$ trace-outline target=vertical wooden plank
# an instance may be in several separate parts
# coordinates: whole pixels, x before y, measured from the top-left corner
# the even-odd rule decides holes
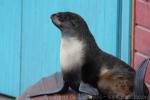
[[[131,24],[132,14],[131,12],[132,12],[131,6],[132,8],[131,4],[132,6],[132,1],[130,0],[122,0],[122,30],[120,34],[122,34],[121,37],[121,59],[128,63],[130,63],[130,47],[131,49],[130,45],[131,33],[131,26],[132,28]]]
[[[20,67],[20,35],[21,29],[20,31],[21,21],[21,0],[0,0],[0,70],[1,68],[0,77],[0,92],[6,94],[15,96],[19,94],[19,85],[20,73],[19,75]]]
[[[37,81],[42,77],[46,76],[53,73],[53,72],[58,71],[60,66],[59,63],[59,43],[60,41],[59,36],[60,38],[59,30],[54,30],[55,27],[52,24],[50,20],[50,12],[55,11],[56,6],[56,1],[51,1],[53,2],[48,1],[34,0],[24,0],[23,3],[23,21],[22,26],[23,24],[22,33],[22,61],[21,72],[22,70],[21,77],[21,91],[23,91],[29,86]]]
[[[105,34],[104,32],[105,36],[104,37],[100,37],[103,38],[105,37],[105,40],[101,43],[103,43],[104,46],[105,44],[105,49],[103,49],[110,53],[116,56],[117,56],[118,51],[117,50],[117,36],[118,28],[117,30],[118,26],[117,24],[118,15],[117,17],[118,13],[118,8],[117,10],[118,6],[118,0],[110,0],[112,1],[108,0],[105,0],[105,7],[104,11],[105,10],[104,14],[105,22],[100,24],[104,24],[105,25],[104,29],[105,27]]]
[[[22,26],[23,24],[22,35],[22,53],[21,80],[21,91],[23,91],[29,86],[33,84],[37,81],[42,77],[46,76],[60,70],[59,55],[60,37],[60,33],[58,29],[53,25],[49,18],[50,15],[57,12],[64,11],[68,11],[75,12],[81,15],[87,22],[99,46],[104,50],[114,55],[118,54],[116,49],[117,45],[116,43],[117,41],[117,0],[93,0],[70,0],[66,2],[66,0],[45,1],[37,0],[24,0],[23,3],[23,21]]]
[[[130,62],[131,60],[131,64],[134,69],[134,58],[135,54],[134,53],[135,49],[134,44],[135,46],[135,0],[132,0],[132,22],[131,20],[132,24],[131,23],[132,27],[131,32],[132,30],[131,35],[131,50],[130,48],[131,52],[131,57],[129,58],[131,58]]]

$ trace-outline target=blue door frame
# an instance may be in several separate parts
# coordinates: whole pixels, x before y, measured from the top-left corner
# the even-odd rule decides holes
[[[70,11],[78,13],[86,20],[100,48],[107,52],[112,54],[120,58],[130,64],[130,31],[131,23],[130,25],[131,13],[131,0],[70,0],[66,2],[66,0],[21,0],[0,0],[0,15],[1,13],[0,20],[0,66],[1,70],[0,75],[0,92],[10,95],[17,96],[30,86],[36,82],[42,77],[50,75],[57,71],[60,71],[59,55],[60,37],[60,33],[58,29],[54,26],[50,20],[49,16],[55,12],[64,11]]]

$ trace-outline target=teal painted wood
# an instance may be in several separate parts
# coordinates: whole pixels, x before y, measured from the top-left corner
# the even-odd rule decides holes
[[[0,91],[14,96],[19,95],[19,92],[23,92],[28,86],[30,86],[36,82],[42,77],[47,76],[57,71],[60,71],[59,55],[60,37],[61,39],[60,32],[52,23],[50,19],[50,15],[57,12],[62,11],[70,11],[78,13],[86,20],[88,24],[90,29],[94,36],[100,48],[105,51],[119,57],[129,63],[129,58],[130,58],[129,54],[130,50],[129,46],[130,42],[129,35],[130,37],[130,9],[131,5],[130,0],[122,0],[120,3],[120,0],[75,0],[68,0],[66,3],[66,0],[55,0],[51,1],[43,0],[14,0],[13,2],[9,0],[0,0],[0,14],[1,12],[0,21],[0,65],[2,72],[0,73],[0,77],[2,81],[0,81]]]
[[[130,57],[131,45],[130,47],[131,41],[130,42],[131,38],[131,31],[132,23],[131,25],[132,20],[131,22],[132,16],[132,0],[122,0],[122,21],[121,25],[122,27],[121,31],[122,29],[121,34],[121,59],[127,62],[128,63],[130,63]]]
[[[56,12],[56,9],[58,1],[49,1],[43,0],[45,1],[39,0],[24,0],[23,3],[23,20],[22,27],[23,25],[22,32],[22,49],[21,76],[21,91],[24,91],[27,87],[36,82],[42,77],[46,76],[60,70],[59,59],[59,51],[60,37],[59,30],[54,27],[54,25],[52,25],[50,18],[50,14]]]
[[[117,47],[117,41],[118,43],[117,38],[118,29],[116,28],[118,28],[117,24],[118,26],[117,22],[118,16],[117,17],[118,13],[118,9],[117,9],[119,5],[118,4],[118,0],[110,0],[112,1],[108,0],[103,0],[105,1],[104,14],[104,23],[102,23],[106,26],[104,26],[105,30],[103,34],[104,36],[101,37],[102,41],[101,42],[104,46],[104,48],[107,48],[103,50],[108,51],[106,52],[110,53],[116,56],[118,52]],[[105,40],[102,39],[105,38]]]
[[[70,0],[66,2],[65,0],[58,1],[58,0],[53,1],[29,0],[24,0],[23,3],[23,20],[22,27],[23,25],[22,32],[22,46],[21,79],[21,91],[23,91],[29,86],[38,81],[41,77],[46,76],[60,70],[59,55],[60,37],[60,33],[58,29],[53,25],[49,18],[50,15],[57,12],[62,11],[70,11],[78,13],[86,20],[89,26],[91,31],[95,37],[97,42],[100,47],[101,48],[106,51],[115,55],[117,54],[117,48],[116,50],[117,45],[116,41],[117,37],[117,0],[93,0]]]
[[[15,96],[19,94],[19,90],[20,82],[19,84],[20,78],[20,44],[21,20],[21,4],[20,0],[0,0],[0,93],[4,93],[9,95],[13,95]]]

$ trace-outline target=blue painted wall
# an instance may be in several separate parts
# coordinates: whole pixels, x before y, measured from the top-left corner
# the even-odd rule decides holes
[[[121,11],[122,17],[121,15],[122,20],[120,26],[121,24],[121,45],[120,43],[121,49],[121,59],[129,63],[130,63],[130,58],[131,52],[130,54],[131,46],[131,42],[130,44],[131,40],[130,42],[131,38],[131,33],[130,35],[132,26],[131,23],[132,25],[132,19],[131,21],[132,17],[132,0],[122,0],[122,13]]]
[[[100,48],[114,55],[119,57],[129,63],[130,59],[129,53],[130,53],[129,47],[130,41],[130,4],[131,6],[130,0],[81,0],[68,0],[66,3],[66,0],[12,0],[14,1],[8,0],[0,0],[0,15],[1,13],[0,20],[0,66],[1,70],[0,77],[1,81],[0,82],[0,92],[16,96],[18,95],[28,87],[36,82],[42,77],[52,74],[57,71],[60,71],[59,55],[60,37],[60,32],[52,23],[50,19],[50,15],[57,12],[62,11],[70,11],[78,13],[86,20]]]
[[[21,12],[20,7],[21,9],[21,1],[19,0],[0,0],[0,93],[6,93],[12,95],[17,95],[19,92],[20,82],[19,84],[20,78],[20,49],[21,41],[20,43],[21,31]]]

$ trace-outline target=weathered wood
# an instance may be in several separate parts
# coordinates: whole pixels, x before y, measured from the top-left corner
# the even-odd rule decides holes
[[[150,1],[142,0],[136,0],[136,16],[135,14],[136,24],[137,24],[150,28]]]
[[[135,52],[134,57],[134,69],[138,69],[138,67],[141,63],[147,56],[144,55],[138,52]]]
[[[3,95],[0,94],[0,100],[15,100],[15,98],[9,96]]]
[[[150,55],[150,29],[146,29],[146,28],[140,26],[136,26],[135,29],[135,50],[136,50],[147,55]]]
[[[135,9],[133,11],[134,17],[133,15],[133,20],[135,20],[133,24],[134,25],[132,31],[133,29],[132,43],[133,41],[132,46],[132,52],[133,52],[132,54],[133,58],[132,58],[134,69],[138,69],[138,67],[141,63],[142,61],[148,57],[149,54],[150,56],[150,1],[148,0],[135,0]],[[146,84],[149,89],[150,92],[150,63],[149,63],[146,74],[145,81]]]

